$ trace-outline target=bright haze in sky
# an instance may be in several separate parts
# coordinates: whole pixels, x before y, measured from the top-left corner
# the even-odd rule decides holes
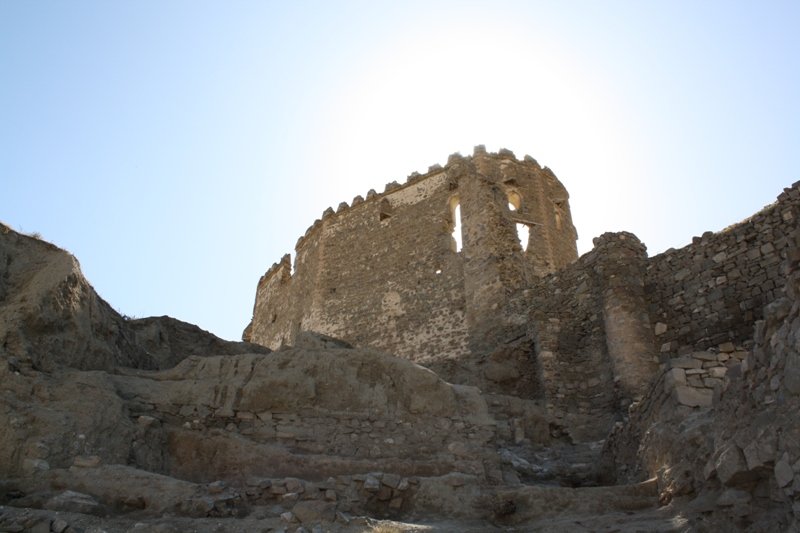
[[[287,252],[324,210],[419,171],[482,143],[492,152],[505,147],[551,168],[568,189],[580,254],[592,249],[592,238],[606,231],[632,231],[646,244],[651,255],[688,244],[693,236],[720,230],[757,212],[800,177],[800,1],[608,1],[200,2],[117,1],[113,2],[0,2],[0,221],[20,231],[34,232],[77,256],[89,281],[110,304],[128,316],[170,315],[236,341],[250,320],[258,278]]]

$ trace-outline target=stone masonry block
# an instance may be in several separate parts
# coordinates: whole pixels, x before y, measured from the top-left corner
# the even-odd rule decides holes
[[[691,357],[682,357],[669,360],[669,367],[674,368],[693,369],[702,367],[702,362]]]
[[[672,368],[665,373],[664,380],[664,392],[669,393],[677,386],[686,386],[686,371],[682,368]]]

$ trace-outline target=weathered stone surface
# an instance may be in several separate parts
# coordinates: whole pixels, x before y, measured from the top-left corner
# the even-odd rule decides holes
[[[723,352],[727,353],[731,353],[735,351],[735,346],[730,342],[725,342],[719,346],[720,351]]]
[[[749,503],[752,499],[752,495],[746,491],[733,489],[725,490],[716,501],[716,504],[720,506],[728,506],[743,505]]]
[[[302,480],[294,478],[286,478],[285,483],[286,489],[290,492],[298,493],[299,494],[305,492],[304,484],[303,484]]]
[[[138,417],[137,421],[139,425],[146,426],[154,426],[161,425],[159,421],[153,417],[144,415]]]
[[[310,500],[306,501],[301,501],[294,505],[292,512],[301,523],[307,523],[322,520],[333,522],[336,517],[336,508],[335,503],[316,500]]]
[[[69,528],[69,524],[61,518],[56,518],[51,525],[51,530],[55,533],[62,533]]]
[[[755,440],[745,447],[743,451],[748,469],[753,470],[765,466],[765,459],[761,458],[766,455],[766,454],[763,448],[765,444]],[[768,461],[772,459],[766,459]]]
[[[466,458],[472,455],[464,444],[459,442],[452,442],[448,447],[448,451],[458,457]]]
[[[95,468],[101,464],[101,457],[94,455],[92,456],[76,456],[73,461],[73,466],[84,468]]]
[[[380,481],[376,476],[368,475],[364,481],[363,488],[364,490],[371,491],[375,492],[379,490],[381,485]]]
[[[39,472],[49,470],[49,463],[41,459],[34,459],[26,458],[23,462],[23,471],[30,475],[33,475]]]
[[[712,406],[713,394],[712,390],[701,389],[685,386],[675,386],[672,392],[672,397],[675,402],[681,405],[692,407],[708,407]]]
[[[702,362],[698,360],[691,357],[681,357],[683,358],[670,359],[669,364],[670,368],[691,369],[698,369],[702,367]]]
[[[682,368],[672,368],[665,373],[664,380],[664,391],[667,393],[671,392],[676,386],[686,386],[686,371]]]
[[[783,382],[787,390],[794,395],[800,395],[800,353],[796,352],[793,352],[787,355],[784,372],[784,376]]]
[[[728,371],[728,367],[714,367],[708,369],[709,376],[712,378],[720,379],[724,378]]]
[[[793,481],[795,474],[792,468],[789,464],[787,460],[783,458],[775,464],[774,472],[776,481],[779,487],[784,487],[788,485]]]
[[[401,478],[398,474],[387,473],[382,476],[381,481],[382,484],[394,489],[398,488]]]
[[[47,519],[48,520],[41,521],[35,525],[31,529],[31,533],[50,533],[51,529],[51,520]]]
[[[689,357],[703,361],[717,361],[718,357],[716,353],[712,352],[704,351],[700,351],[698,352],[693,352]]]
[[[58,511],[76,513],[82,513],[87,514],[98,513],[102,511],[101,505],[89,495],[68,490],[52,498],[45,504],[45,508]]]
[[[721,482],[728,486],[733,486],[742,483],[752,481],[758,477],[752,473],[748,467],[742,450],[736,444],[730,444],[722,451],[715,464],[716,472]]]

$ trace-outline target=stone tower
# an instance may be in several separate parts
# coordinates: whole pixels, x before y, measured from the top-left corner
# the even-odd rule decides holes
[[[542,168],[529,155],[520,163],[509,150],[502,150],[497,154],[487,154],[482,146],[477,146],[472,159],[451,157],[446,170],[452,179],[456,181],[461,209],[463,241],[462,257],[464,273],[464,291],[471,350],[475,355],[488,353],[500,342],[505,341],[524,320],[508,306],[509,297],[543,276],[562,268],[577,259],[577,233],[572,223],[567,191],[548,168]],[[527,244],[519,240],[527,232]]]
[[[433,165],[426,174],[412,173],[404,184],[390,183],[380,195],[373,190],[324,213],[297,242],[294,269],[288,255],[270,269],[259,281],[252,321],[243,334],[244,339],[274,348],[292,344],[299,330],[311,330],[421,363],[443,360],[470,361],[487,355],[500,343],[525,330],[525,316],[509,307],[510,295],[577,259],[577,234],[572,223],[567,191],[551,171],[527,155],[521,162],[510,150],[489,153],[479,145],[472,156],[451,155],[446,166]],[[463,248],[458,251],[453,238],[458,210],[460,215]],[[527,242],[521,242],[518,229],[528,229]]]

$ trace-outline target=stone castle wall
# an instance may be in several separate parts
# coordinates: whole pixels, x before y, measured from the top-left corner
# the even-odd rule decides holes
[[[541,280],[528,290],[521,292],[514,304],[516,308],[527,311],[528,338],[533,345],[534,357],[539,366],[543,393],[549,405],[568,412],[598,416],[611,416],[617,408],[619,399],[626,405],[641,391],[658,368],[649,317],[645,313],[643,281],[647,258],[644,245],[631,233],[607,233],[595,239],[595,248],[571,265]]]
[[[300,330],[312,330],[427,365],[450,382],[476,385],[486,392],[545,399],[545,405],[561,411],[611,421],[640,397],[661,364],[672,368],[684,356],[731,343],[746,347],[752,342],[753,324],[762,317],[764,306],[777,298],[784,284],[779,268],[800,202],[798,183],[783,192],[775,204],[719,233],[708,232],[685,247],[648,258],[645,246],[631,233],[607,233],[595,239],[595,248],[577,259],[567,191],[554,175],[527,156],[521,162],[508,150],[488,155],[480,145],[471,157],[451,156],[446,167],[433,166],[426,175],[412,174],[405,185],[389,184],[383,194],[374,193],[327,211],[298,242],[294,273],[288,255],[259,282],[253,321],[244,334],[246,339],[275,348],[292,343]],[[456,204],[461,210],[463,249],[456,251],[452,236]],[[531,229],[527,250],[523,251],[515,226],[520,223]]]
[[[746,220],[717,233],[708,232],[680,250],[670,250],[649,259],[645,289],[655,335],[663,360],[729,342],[746,345],[752,338],[754,321],[762,319],[764,306],[779,297],[784,283],[780,268],[781,261],[787,247],[787,237],[796,223],[793,211],[800,203],[800,181],[784,191],[775,203]]]
[[[551,406],[570,412],[600,415],[613,413],[616,406],[623,407],[642,391],[655,372],[655,357],[669,368],[682,364],[683,357],[721,346],[748,346],[752,341],[754,323],[762,318],[764,307],[780,296],[784,282],[780,269],[800,201],[800,182],[785,190],[775,203],[746,220],[717,233],[708,232],[685,247],[648,258],[643,245],[631,233],[606,234],[595,240],[595,248],[567,267],[541,279],[515,297],[511,305],[518,313],[527,315],[527,335],[541,383],[541,392]],[[705,379],[704,368],[690,370]],[[493,368],[488,376],[498,373]]]
[[[412,174],[404,185],[392,182],[381,195],[370,190],[366,198],[356,197],[351,204],[341,203],[335,212],[329,208],[297,243],[294,269],[287,255],[259,281],[253,319],[243,337],[275,349],[293,343],[299,331],[311,330],[418,362],[446,359],[464,360],[487,354],[508,336],[518,318],[507,314],[509,298],[539,276],[559,269],[577,258],[576,235],[569,210],[568,194],[549,169],[540,167],[530,156],[521,162],[508,150],[490,155],[480,145],[471,157],[451,156],[445,169],[435,164],[426,175]],[[459,205],[463,248],[456,252],[454,238],[455,207]],[[527,250],[523,251],[517,232],[518,223],[531,229]]]
[[[407,346],[422,347],[432,342],[434,348],[458,356],[466,350],[466,339],[463,296],[459,288],[464,286],[462,268],[450,246],[450,236],[443,230],[449,211],[448,202],[450,194],[444,173],[440,171],[408,187],[397,187],[380,196],[370,194],[367,201],[354,200],[352,208],[341,206],[337,215],[329,210],[298,244],[293,274],[287,255],[278,267],[266,274],[259,285],[252,329],[253,341],[269,346],[292,345],[299,331],[311,330],[327,334],[360,346],[371,346],[409,357]],[[411,254],[411,243],[403,244],[412,235],[419,252]]]

